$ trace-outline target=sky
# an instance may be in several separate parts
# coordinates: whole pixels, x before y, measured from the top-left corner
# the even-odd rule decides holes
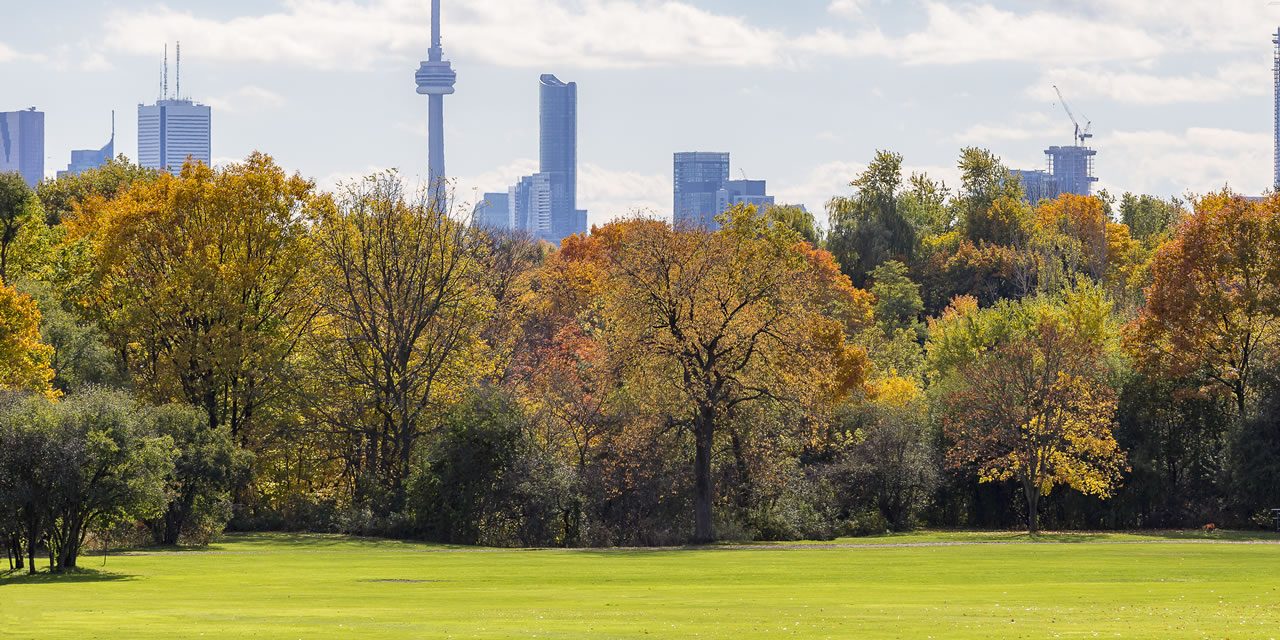
[[[729,151],[735,176],[766,180],[777,199],[821,213],[828,198],[850,192],[849,182],[881,148],[902,153],[907,167],[955,184],[955,162],[963,146],[989,147],[1012,168],[1045,168],[1044,148],[1071,143],[1073,127],[1052,89],[1057,83],[1080,122],[1092,122],[1100,188],[1173,196],[1222,188],[1253,195],[1267,189],[1272,175],[1272,35],[1280,21],[1280,6],[1260,0],[975,0],[443,0],[444,50],[458,73],[457,94],[446,98],[446,164],[460,201],[475,202],[484,191],[498,191],[537,168],[538,76],[547,72],[579,84],[579,205],[589,209],[592,224],[631,214],[670,216],[673,151]],[[158,98],[164,43],[182,42],[182,93],[213,108],[214,163],[233,162],[258,149],[327,188],[392,167],[415,182],[427,173],[427,99],[416,94],[413,76],[429,45],[429,0],[55,0],[8,0],[0,30],[0,111],[36,106],[46,113],[46,171],[51,174],[67,165],[71,149],[98,148],[109,138],[111,110],[117,111],[117,151],[136,157],[136,105]]]

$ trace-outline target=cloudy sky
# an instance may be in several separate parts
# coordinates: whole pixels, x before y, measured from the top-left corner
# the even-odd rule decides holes
[[[1102,187],[1170,196],[1229,185],[1244,193],[1266,189],[1272,172],[1271,35],[1280,21],[1280,8],[1261,0],[1090,0],[953,2],[937,0],[444,0],[445,48],[459,74],[458,93],[446,100],[448,168],[465,200],[537,168],[537,75],[548,71],[580,84],[580,204],[589,207],[593,223],[638,210],[670,215],[672,151],[730,151],[735,174],[766,179],[777,197],[820,211],[878,149],[898,150],[910,166],[953,182],[958,149],[970,145],[988,146],[1015,168],[1041,168],[1048,144],[1070,144],[1072,128],[1052,92],[1058,83],[1079,117],[1093,121]],[[325,185],[391,166],[414,178],[426,173],[426,99],[414,93],[413,74],[429,43],[428,0],[56,0],[9,7],[0,41],[0,111],[36,106],[47,113],[47,171],[65,167],[71,149],[101,146],[109,132],[109,111],[118,111],[118,151],[136,154],[136,104],[157,98],[164,42],[183,41],[183,92],[214,107],[214,160],[224,163],[260,149]]]

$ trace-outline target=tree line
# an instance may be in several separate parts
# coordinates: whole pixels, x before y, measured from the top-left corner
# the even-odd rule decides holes
[[[901,156],[884,151],[829,204],[827,229],[799,207],[734,208],[714,228],[679,228],[641,216],[626,217],[554,246],[473,226],[460,211],[386,172],[325,192],[261,154],[218,169],[192,163],[175,175],[144,170],[122,158],[79,176],[48,180],[32,191],[14,175],[0,176],[0,538],[15,567],[48,553],[52,568],[72,568],[84,544],[130,531],[159,544],[199,543],[225,528],[335,531],[497,545],[612,545],[822,537],[934,526],[1116,527],[1253,526],[1280,493],[1280,436],[1275,361],[1280,303],[1280,199],[1249,200],[1225,191],[1183,200],[1101,193],[1028,204],[1016,178],[987,150],[964,149],[954,188],[923,175],[903,176]]]

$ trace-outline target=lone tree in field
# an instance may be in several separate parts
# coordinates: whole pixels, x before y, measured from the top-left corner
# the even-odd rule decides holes
[[[870,318],[869,295],[853,288],[826,253],[811,251],[792,230],[771,223],[751,207],[729,212],[721,230],[674,229],[660,222],[639,220],[614,224],[597,231],[603,242],[607,270],[604,308],[607,342],[637,385],[653,389],[669,420],[692,431],[695,447],[694,473],[695,541],[715,540],[713,512],[713,455],[717,431],[737,407],[754,402],[820,402],[842,397],[864,380],[865,352],[846,343],[844,315]]]
[[[1062,484],[1085,494],[1109,498],[1125,470],[1125,457],[1113,435],[1117,398],[1108,378],[1115,334],[1109,323],[1110,305],[1096,288],[1086,287],[1066,293],[1061,299],[1044,297],[1005,303],[980,311],[972,299],[958,299],[931,328],[930,355],[945,392],[944,432],[949,444],[948,461],[954,468],[975,469],[980,482],[1017,481],[1025,495],[1029,532],[1038,532],[1038,499]]]

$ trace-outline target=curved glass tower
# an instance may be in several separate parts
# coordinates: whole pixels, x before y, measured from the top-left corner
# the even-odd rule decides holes
[[[540,174],[544,174],[549,182],[550,220],[550,236],[555,242],[572,234],[585,232],[585,216],[580,216],[576,206],[577,146],[577,83],[565,83],[549,73],[540,77]]]

